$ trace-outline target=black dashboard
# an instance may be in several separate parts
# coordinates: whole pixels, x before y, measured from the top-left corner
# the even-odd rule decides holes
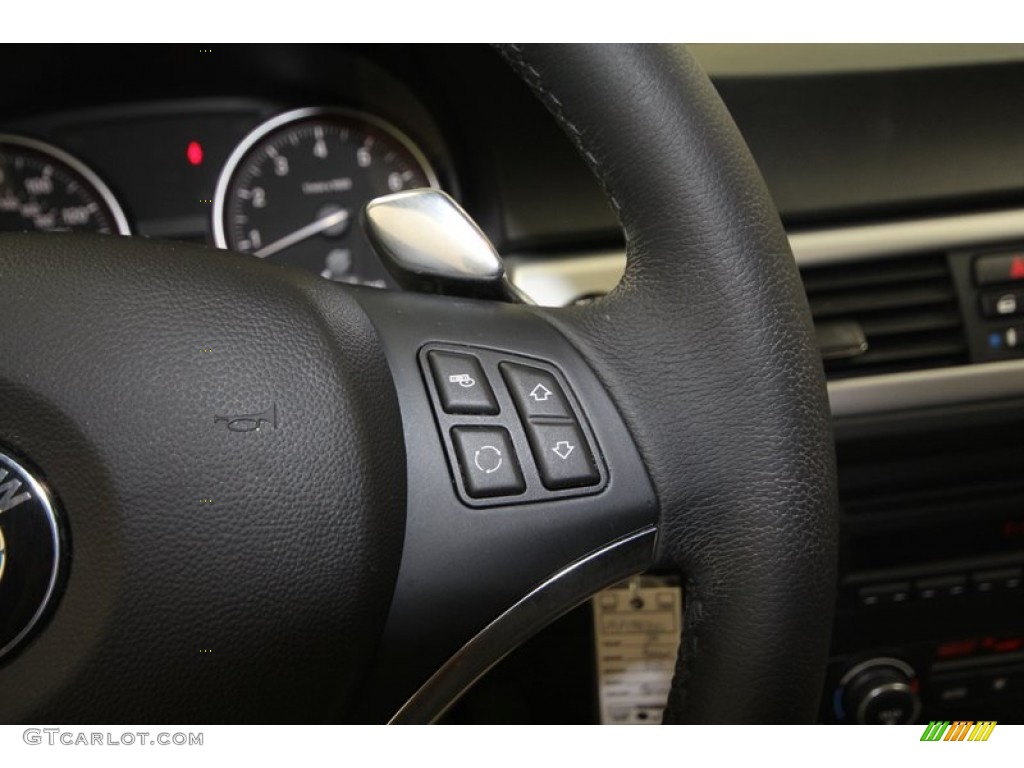
[[[76,157],[105,181],[125,212],[132,234],[214,243],[212,210],[217,182],[233,151],[254,129],[274,117],[299,107],[347,110],[382,122],[404,135],[436,173],[438,184],[459,200],[503,251],[539,245],[549,249],[589,242],[616,242],[618,229],[597,187],[529,93],[487,48],[474,46],[220,46],[213,48],[183,46],[60,46],[60,56],[49,56],[10,87],[0,119],[0,132],[42,140]],[[13,68],[34,50],[15,45],[0,50],[0,59]],[[194,141],[202,147],[202,162],[192,165],[187,154]],[[68,82],[68,66],[75,67],[74,83]],[[550,198],[560,201],[556,210],[547,204]]]
[[[802,270],[825,359],[836,431],[843,513],[841,579],[830,669],[820,715],[824,723],[976,718],[1020,721],[1024,703],[1024,142],[1023,57],[992,62],[854,70],[711,74],[767,178]],[[296,109],[324,108],[380,126],[405,139],[433,182],[460,201],[509,261],[512,278],[541,303],[570,304],[613,288],[624,263],[622,236],[598,186],[543,109],[491,51],[481,46],[180,46],[72,46],[0,49],[0,65],[10,71],[28,57],[43,60],[6,86],[0,134],[42,142],[76,158],[110,189],[132,234],[217,245],[218,197],[239,192],[225,176],[248,136]],[[451,712],[451,720],[592,721],[596,716],[591,627],[586,605],[546,630],[504,662]],[[338,214],[319,207],[284,229]],[[336,280],[355,275],[339,268]]]
[[[406,133],[437,169],[441,185],[459,198],[504,252],[614,244],[619,238],[613,215],[595,184],[538,103],[491,52],[479,46],[348,46],[284,45],[58,46],[42,57],[34,48],[8,44],[0,53],[0,62],[23,73],[9,85],[0,119],[0,129],[50,141],[95,169],[122,201],[137,234],[211,240],[207,203],[232,149],[260,122],[293,108],[316,106],[350,109],[377,116]],[[1024,65],[1013,59],[978,64],[883,70],[711,75],[753,150],[787,225],[799,228],[999,208],[1020,204],[1024,141],[1019,132],[1024,106],[1010,95]],[[205,157],[200,167],[189,167],[185,149],[194,139],[202,142]],[[18,68],[28,58],[39,66]]]

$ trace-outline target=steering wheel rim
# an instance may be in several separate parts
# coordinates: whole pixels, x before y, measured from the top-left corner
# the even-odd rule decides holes
[[[478,576],[495,557],[513,561],[502,584],[480,586],[479,606],[449,614],[464,623],[422,656],[435,665],[536,586],[561,573],[583,574],[571,595],[533,600],[534,620],[551,618],[619,572],[584,569],[608,549],[643,541],[626,565],[669,567],[685,574],[687,595],[683,644],[666,719],[679,722],[813,721],[824,672],[834,599],[837,512],[834,463],[824,380],[801,284],[776,213],[742,139],[704,74],[683,50],[657,46],[504,46],[500,51],[554,115],[603,185],[627,235],[627,272],[618,290],[587,308],[548,310],[343,288],[251,259],[177,244],[66,237],[0,239],[5,336],[0,342],[0,393],[9,415],[0,420],[0,447],[38,467],[61,500],[74,552],[65,594],[36,639],[0,665],[0,685],[33,691],[21,701],[0,702],[0,720],[97,721],[97,707],[111,719],[185,720],[312,719],[332,706],[348,720],[388,717],[396,701],[383,697],[378,713],[361,700],[386,674],[389,640],[402,635],[399,656],[420,640],[408,627],[425,626],[465,566]],[[449,434],[424,357],[433,345],[470,352],[485,361],[503,404],[501,418],[535,483],[526,434],[499,373],[501,360],[536,361],[562,384],[602,467],[603,484],[591,495],[539,489],[529,503],[468,510]],[[236,521],[243,510],[258,533],[271,533],[284,578],[240,564],[256,537]],[[274,409],[249,436],[228,435],[222,425],[271,401]],[[496,645],[454,673],[442,666],[441,678],[473,677],[508,649]],[[224,518],[181,517],[184,502],[225,498]],[[287,494],[269,489],[244,469],[252,464],[288,477]],[[210,363],[196,355],[213,328],[226,354]],[[199,631],[226,652],[195,665]],[[158,701],[136,689],[160,657]],[[25,355],[35,338],[58,351],[51,362]],[[204,567],[221,578],[179,594]],[[418,606],[424,570],[444,571]],[[277,665],[259,686],[249,679],[254,664]],[[448,702],[437,698],[412,719],[432,719]],[[93,321],[66,333],[81,314]]]
[[[507,46],[502,52],[554,115],[604,187],[626,235],[627,271],[618,289],[594,306],[550,314],[566,335],[585,352],[625,416],[652,476],[661,506],[657,563],[686,574],[687,603],[683,642],[667,715],[670,720],[713,722],[807,722],[816,719],[835,602],[838,523],[834,454],[824,376],[802,285],[775,207],[740,133],[705,74],[684,49],[659,46]],[[698,484],[684,474],[688,462],[673,445],[724,460]],[[658,386],[663,354],[679,377],[668,390]],[[621,93],[632,95],[628,109],[607,109]],[[641,307],[656,315],[656,322],[635,320]],[[688,419],[665,418],[697,407],[701,412]]]

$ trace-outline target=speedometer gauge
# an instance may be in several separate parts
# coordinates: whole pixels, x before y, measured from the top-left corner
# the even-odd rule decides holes
[[[41,141],[19,136],[0,134],[0,231],[73,231],[130,234],[127,219],[112,193],[98,176],[80,161],[59,149]]]
[[[309,108],[285,113],[256,128],[233,152],[218,182],[214,203],[214,234],[216,245],[276,262],[301,267],[332,280],[383,287],[392,283],[362,230],[359,219],[366,203],[378,196],[409,189],[438,186],[437,177],[423,153],[404,134],[380,119],[359,112],[331,109]]]

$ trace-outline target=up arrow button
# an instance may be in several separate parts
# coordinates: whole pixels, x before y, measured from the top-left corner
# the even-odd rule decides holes
[[[542,384],[537,384],[530,393],[529,397],[537,402],[546,402],[552,394],[552,392]]]
[[[561,386],[551,373],[543,369],[506,362],[502,362],[500,369],[521,416],[525,419],[541,417],[571,418],[573,414]]]

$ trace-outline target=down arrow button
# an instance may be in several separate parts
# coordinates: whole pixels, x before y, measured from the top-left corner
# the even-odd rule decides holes
[[[600,481],[600,475],[582,432],[575,422],[564,423],[543,423],[527,422],[525,426],[541,479],[545,487],[552,490],[595,485]]]

